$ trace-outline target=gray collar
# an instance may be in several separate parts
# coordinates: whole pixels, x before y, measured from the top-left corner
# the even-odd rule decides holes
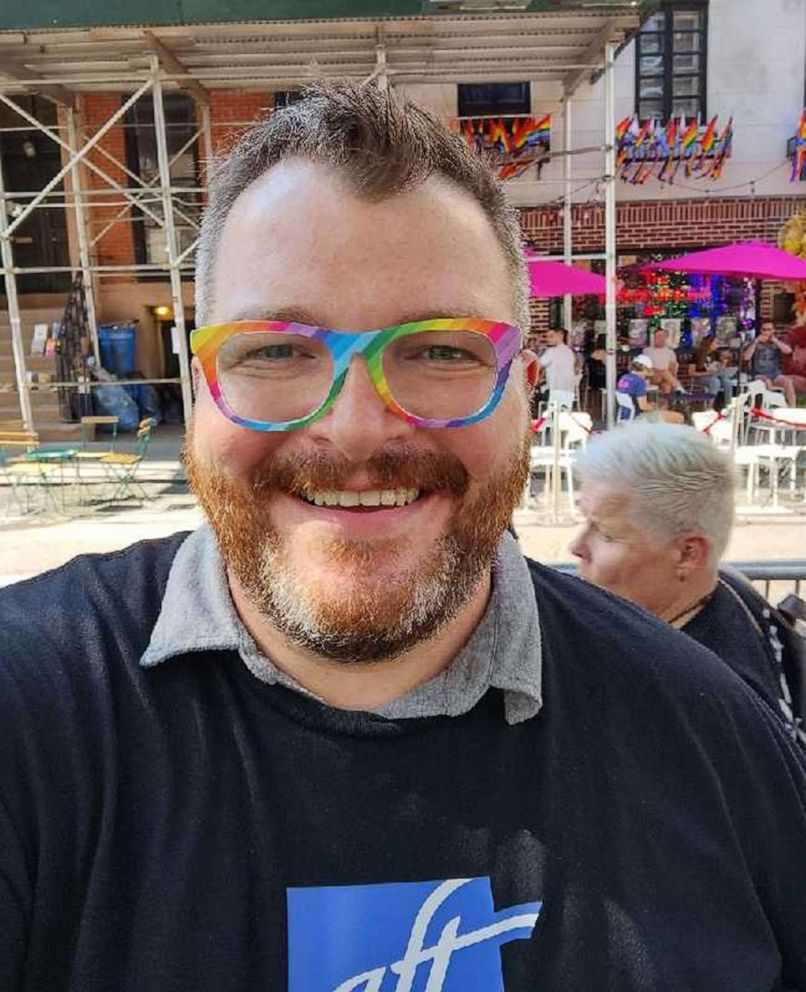
[[[491,686],[504,692],[506,722],[514,724],[533,717],[541,707],[541,638],[534,587],[525,561],[514,538],[504,534],[493,565],[493,586],[488,608],[470,640],[446,670],[376,712],[392,719],[445,715],[454,716],[470,711]],[[236,650],[251,673],[268,684],[279,684],[310,697],[316,697],[283,672],[261,653],[235,610],[228,588],[223,562],[211,528],[206,522],[182,543],[171,565],[161,609],[149,644],[139,663],[150,668],[180,655],[198,651]]]

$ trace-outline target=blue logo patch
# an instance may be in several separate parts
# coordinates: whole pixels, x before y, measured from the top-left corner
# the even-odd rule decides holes
[[[530,902],[495,912],[489,877],[472,879],[313,888],[288,889],[289,992],[505,992],[500,957],[501,944],[531,937],[542,903]]]

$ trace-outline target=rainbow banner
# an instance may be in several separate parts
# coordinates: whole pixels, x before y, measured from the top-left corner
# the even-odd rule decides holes
[[[470,148],[478,154],[488,156],[496,169],[499,179],[506,180],[522,175],[533,165],[539,169],[548,156],[551,136],[551,114],[538,118],[528,117],[470,118],[457,121],[455,125]]]
[[[801,114],[795,138],[795,144],[790,181],[797,181],[806,179],[806,109],[804,109]]]
[[[654,175],[661,182],[673,183],[681,166],[686,178],[717,179],[721,176],[725,160],[730,155],[733,133],[733,122],[731,117],[720,132],[715,115],[704,127],[696,119],[686,122],[686,118],[672,118],[665,123],[654,118],[642,122],[634,115],[621,120],[616,127],[616,169],[622,180],[631,184],[642,184]]]

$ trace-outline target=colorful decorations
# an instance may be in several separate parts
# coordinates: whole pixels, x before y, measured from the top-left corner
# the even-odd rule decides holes
[[[806,180],[806,108],[801,113],[797,130],[794,141],[794,145],[792,165],[790,176],[790,181]]]
[[[550,147],[551,115],[546,115],[540,118],[526,117],[500,118],[469,118],[457,122],[458,128],[470,148],[480,155],[491,156],[500,180],[507,180],[523,175],[533,164],[539,169],[548,156]]]
[[[689,346],[697,344],[690,336],[697,322],[718,332],[724,320],[731,314],[735,319],[733,326],[737,332],[753,325],[755,317],[755,288],[752,280],[711,276],[694,273],[689,274],[634,268],[623,272],[626,281],[617,298],[618,305],[626,309],[632,319],[642,319],[647,321],[650,333],[671,319],[690,320],[682,324],[683,332],[682,345]]]
[[[778,234],[778,246],[785,251],[798,257],[806,259],[806,210],[794,215],[783,225]]]
[[[733,132],[732,117],[720,131],[716,114],[703,129],[697,120],[686,122],[685,118],[671,118],[666,124],[653,118],[641,123],[635,115],[622,119],[616,127],[616,168],[623,181],[633,184],[642,184],[653,175],[661,182],[673,183],[682,165],[685,178],[718,179],[721,175],[725,160],[730,154]]]

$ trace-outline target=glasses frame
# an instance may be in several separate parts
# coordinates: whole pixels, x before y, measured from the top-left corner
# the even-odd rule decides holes
[[[201,327],[191,331],[190,342],[191,351],[199,359],[210,394],[221,413],[235,424],[261,432],[289,431],[306,427],[324,416],[329,411],[342,389],[352,358],[360,354],[365,358],[372,383],[383,403],[393,414],[418,427],[449,428],[469,426],[483,420],[495,410],[503,394],[514,358],[523,350],[520,328],[503,322],[470,318],[437,318],[391,326],[377,330],[350,332],[312,326],[294,322],[266,321],[238,321]],[[333,363],[333,379],[327,397],[311,414],[294,420],[277,422],[255,420],[242,417],[229,405],[219,381],[217,363],[220,349],[234,334],[267,333],[291,334],[314,339],[324,344],[330,352]],[[383,371],[383,354],[387,345],[401,337],[429,331],[458,331],[479,334],[489,339],[493,347],[497,364],[497,377],[489,398],[483,407],[467,417],[445,420],[422,418],[406,410],[394,399]]]

